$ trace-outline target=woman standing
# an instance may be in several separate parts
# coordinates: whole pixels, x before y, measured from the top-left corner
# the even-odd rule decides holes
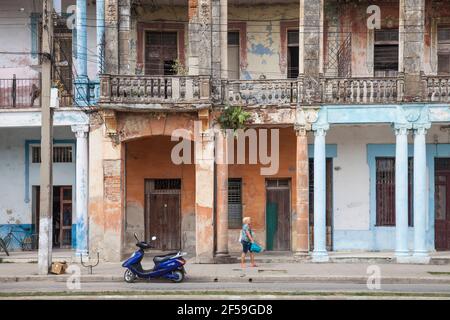
[[[241,232],[241,241],[243,249],[243,251],[241,257],[241,267],[245,269],[245,258],[248,251],[250,254],[251,265],[252,267],[256,267],[256,265],[254,261],[254,254],[251,250],[251,246],[254,241],[253,234],[253,232],[251,228],[251,218],[246,216],[243,220],[243,226]]]

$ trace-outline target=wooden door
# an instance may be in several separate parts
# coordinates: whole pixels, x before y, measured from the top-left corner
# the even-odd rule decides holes
[[[290,251],[291,219],[290,190],[290,179],[278,179],[274,180],[266,180],[266,250],[283,251]]]
[[[450,183],[450,158],[442,158],[436,159],[435,168],[436,168],[435,173],[435,246],[436,250],[450,250],[450,201],[449,197]]]
[[[53,247],[58,248],[71,248],[72,244],[72,218],[73,210],[72,203],[72,186],[53,186],[53,217],[52,221],[53,225]],[[39,235],[40,209],[40,187],[38,186],[33,187],[34,191],[35,211],[33,222],[35,226],[35,233]]]
[[[177,38],[177,32],[162,32],[150,31],[145,33],[145,75],[171,75],[175,74],[173,66],[178,57]]]
[[[333,217],[332,196],[333,192],[332,188],[333,184],[332,173],[332,159],[327,157],[326,162],[326,248],[328,251],[332,251],[333,245],[332,237],[333,235],[333,229],[332,227],[333,223],[332,219]],[[310,251],[314,250],[314,162],[311,158],[309,161],[309,208],[310,244]]]
[[[60,203],[60,211],[59,213],[60,217],[59,222],[60,220],[60,228],[59,226],[60,233],[59,237],[60,241],[60,248],[70,248],[72,243],[72,187],[70,186],[68,187],[61,187],[59,191]]]
[[[177,179],[158,179],[154,180],[146,180],[145,189],[146,204],[145,207],[145,237],[148,242],[153,235],[158,238],[154,243],[155,249],[164,250],[177,250],[181,249],[181,212],[180,208],[181,198],[181,180]]]

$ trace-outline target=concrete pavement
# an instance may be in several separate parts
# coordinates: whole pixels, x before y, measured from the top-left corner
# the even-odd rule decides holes
[[[186,281],[191,282],[290,282],[322,282],[355,283],[364,284],[375,276],[380,275],[381,283],[390,284],[450,284],[450,265],[442,265],[377,264],[359,263],[321,263],[317,264],[311,263],[260,263],[258,267],[241,269],[239,264],[195,264],[189,259],[186,265],[187,274]],[[30,281],[66,281],[72,274],[41,276],[37,274],[37,263],[0,263],[0,283]],[[101,281],[122,282],[124,270],[119,263],[101,263],[93,269],[93,274],[88,274],[88,269],[78,264],[74,264],[75,270],[79,270],[81,282],[97,282]],[[144,267],[151,268],[152,262],[147,259],[143,262]]]

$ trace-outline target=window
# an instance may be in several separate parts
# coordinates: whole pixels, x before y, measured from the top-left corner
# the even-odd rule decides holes
[[[53,149],[53,162],[56,163],[71,163],[72,161],[72,147],[70,146],[54,146]],[[32,163],[41,163],[41,150],[40,146],[33,146],[32,149]]]
[[[237,229],[241,228],[242,224],[242,179],[237,179],[233,178],[228,180],[228,221],[230,229]]]
[[[238,31],[228,32],[228,79],[239,79],[240,75],[240,35]]]
[[[378,77],[391,76],[397,76],[398,73],[399,45],[398,29],[388,29],[384,30],[375,30],[374,55],[374,76]]]
[[[381,158],[376,158],[376,226],[396,226],[395,215],[395,158],[379,157]],[[408,225],[413,227],[413,194],[412,189],[413,175],[413,158],[409,158],[408,163]]]
[[[175,61],[178,59],[177,32],[146,32],[145,39],[145,74],[150,75],[173,75],[177,72],[174,68]]]
[[[291,30],[293,31],[288,31],[287,37],[288,55],[288,78],[298,78],[299,72],[299,34],[298,30]]]
[[[450,74],[450,26],[445,27],[441,26],[438,29],[438,53],[437,51],[438,57],[438,74],[441,75]]]

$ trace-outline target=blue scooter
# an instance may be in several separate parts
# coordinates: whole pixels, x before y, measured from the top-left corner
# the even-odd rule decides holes
[[[164,278],[176,283],[179,283],[183,281],[186,273],[184,268],[185,260],[183,257],[187,254],[183,252],[171,253],[166,255],[156,256],[153,259],[155,265],[153,269],[147,270],[143,269],[141,263],[144,256],[144,250],[152,248],[152,246],[146,242],[140,241],[135,232],[134,236],[137,242],[136,245],[139,249],[134,252],[122,265],[122,267],[127,268],[124,274],[124,280],[128,283],[133,283],[137,278],[144,279]],[[156,240],[156,236],[152,236],[152,241]]]

